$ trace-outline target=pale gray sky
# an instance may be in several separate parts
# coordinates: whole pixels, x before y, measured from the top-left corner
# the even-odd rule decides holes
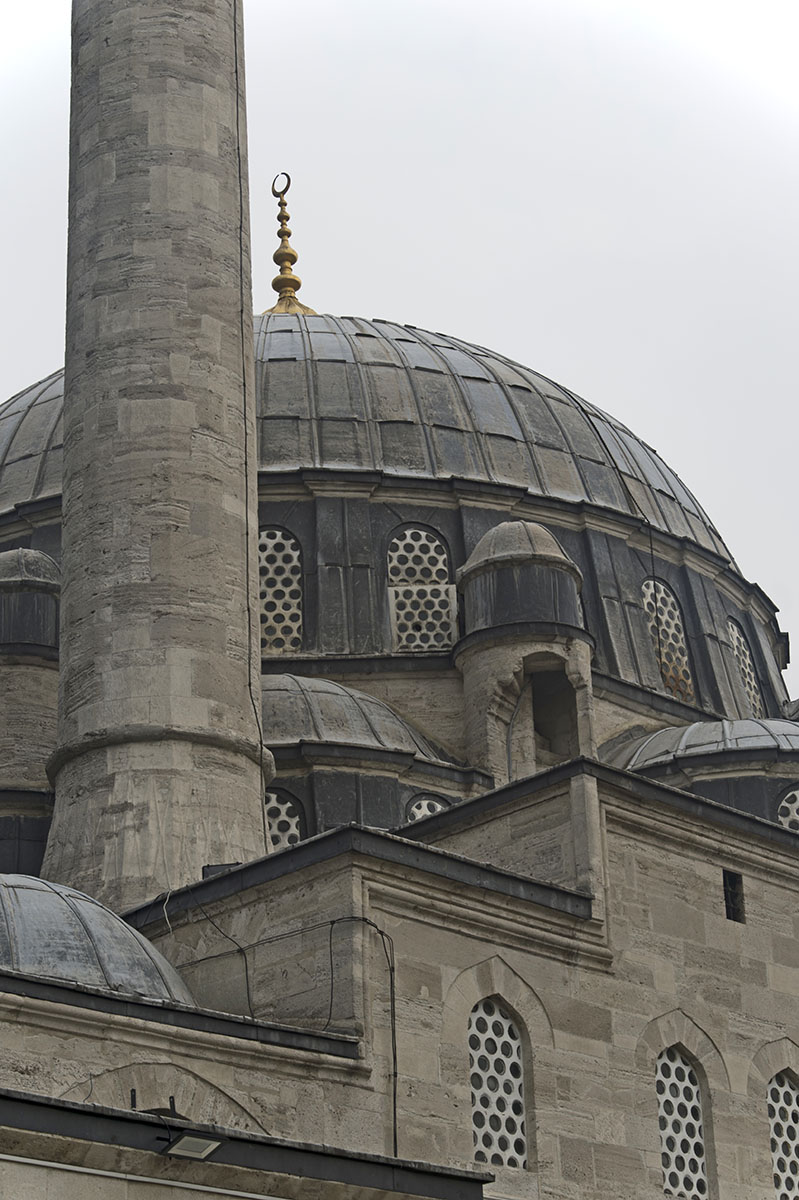
[[[488,346],[549,375],[620,418],[660,452],[704,504],[749,578],[755,579],[781,608],[781,626],[794,634],[796,663],[788,675],[792,695],[799,693],[799,575],[793,523],[797,509],[794,466],[799,431],[794,354],[799,266],[799,79],[795,67],[799,12],[796,0],[545,0],[301,0],[290,6],[245,0],[256,309],[270,306],[275,222],[269,183],[278,170],[292,173],[289,202],[305,302],[320,311],[388,318],[442,331]],[[3,257],[1,399],[46,374],[62,363],[68,107],[68,0],[39,0],[5,15],[0,60],[0,103],[6,182],[1,200]]]

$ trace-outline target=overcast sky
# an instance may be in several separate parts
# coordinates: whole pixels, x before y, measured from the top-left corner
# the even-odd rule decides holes
[[[794,635],[796,662],[787,675],[792,696],[799,693],[799,584],[797,564],[795,465],[799,440],[796,380],[797,278],[799,274],[799,78],[795,63],[799,34],[798,0],[396,0],[300,0],[292,5],[245,0],[256,310],[271,306],[275,219],[270,180],[283,169],[294,178],[289,202],[305,302],[320,311],[386,318],[445,332],[488,346],[554,378],[623,420],[660,452],[704,504],[748,577],[757,581],[781,609],[781,625]],[[62,365],[66,220],[69,0],[39,0],[4,13],[4,38],[0,48],[0,107],[6,179],[2,197],[2,399]]]

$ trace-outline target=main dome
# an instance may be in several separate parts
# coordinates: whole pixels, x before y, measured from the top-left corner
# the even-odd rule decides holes
[[[657,454],[619,422],[547,378],[496,353],[447,336],[382,321],[345,317],[266,314],[255,318],[260,467],[271,474],[308,470],[363,472],[406,478],[473,481],[523,489],[534,495],[572,503],[583,503],[645,519],[655,528],[692,541],[730,560],[729,552],[702,507]],[[57,496],[61,491],[63,372],[57,372],[0,406],[0,514],[24,503]]]

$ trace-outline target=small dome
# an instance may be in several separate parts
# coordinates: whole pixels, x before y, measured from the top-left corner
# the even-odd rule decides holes
[[[361,747],[365,749],[398,752],[428,760],[451,763],[452,759],[408,724],[386,704],[371,696],[328,680],[280,674],[264,676],[262,684],[265,739],[270,749],[307,742]]]
[[[579,590],[582,584],[582,576],[578,567],[566,554],[553,534],[539,524],[521,520],[499,524],[491,529],[480,539],[466,562],[458,572],[458,582],[487,570],[527,563],[538,563],[567,571],[574,576]]]
[[[647,773],[679,763],[688,767],[693,763],[716,756],[725,755],[729,765],[729,756],[734,753],[738,761],[748,756],[754,760],[785,754],[799,754],[799,722],[776,719],[748,719],[693,723],[686,726],[666,728],[627,743],[615,751],[609,760],[611,765],[631,771]]]
[[[193,998],[176,971],[149,942],[114,913],[88,896],[71,888],[24,875],[0,875],[0,971],[11,972],[113,994],[194,1006]]]
[[[30,549],[16,549],[0,553],[0,589],[21,586],[50,591],[59,591],[61,582],[60,567],[48,554]]]

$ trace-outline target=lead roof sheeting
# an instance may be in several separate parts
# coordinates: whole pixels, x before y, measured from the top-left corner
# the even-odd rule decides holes
[[[262,431],[263,466],[423,472],[442,480],[453,476],[524,487],[534,494],[587,501],[636,516],[643,514],[654,526],[684,538],[688,529],[698,544],[729,557],[716,531],[693,496],[659,456],[614,419],[535,372],[489,351],[455,339],[381,321],[281,314],[255,317],[258,403],[260,422],[310,418],[308,432],[277,424],[279,452],[289,456],[285,463]],[[63,373],[59,371],[0,406],[0,510],[60,491],[62,453],[56,419],[62,401]],[[418,439],[412,463],[388,449],[378,422],[398,417],[385,411],[395,396],[403,416],[429,431],[425,441]],[[521,453],[490,442],[493,437],[527,442]],[[541,450],[569,455],[572,465],[565,469],[560,457],[537,453]],[[422,466],[421,445],[433,456]],[[610,467],[612,478],[595,469],[603,464]]]

